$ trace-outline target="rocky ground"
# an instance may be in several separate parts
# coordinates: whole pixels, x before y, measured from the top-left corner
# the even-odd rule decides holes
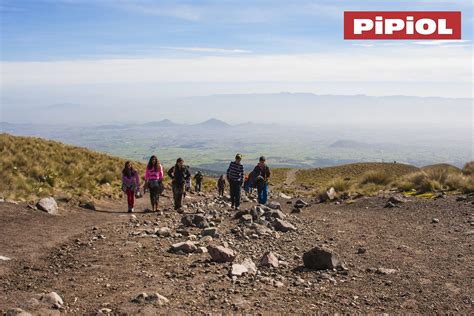
[[[171,211],[169,197],[163,198],[164,214],[142,213],[148,199],[140,199],[135,215],[124,214],[125,205],[112,202],[99,204],[96,211],[61,205],[57,215],[51,215],[23,204],[0,203],[0,289],[0,314],[25,311],[35,314],[134,314],[236,312],[255,313],[319,313],[449,313],[472,314],[473,302],[472,281],[474,206],[474,197],[447,196],[436,199],[401,198],[389,193],[369,198],[360,198],[350,202],[317,204],[310,200],[304,200],[309,204],[295,210],[296,199],[274,198],[271,207],[258,207],[251,200],[243,203],[241,212],[230,211],[228,202],[210,195],[189,197],[184,215]]]

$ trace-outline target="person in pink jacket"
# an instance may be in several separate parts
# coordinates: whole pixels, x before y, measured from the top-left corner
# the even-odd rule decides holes
[[[162,166],[159,161],[155,155],[150,157],[145,173],[145,185],[148,189],[150,194],[150,199],[153,213],[154,212],[158,211],[159,197],[162,193],[164,189],[163,180],[163,170]]]
[[[140,182],[138,173],[133,167],[132,163],[129,161],[127,161],[122,172],[122,190],[126,193],[127,197],[128,207],[128,212],[131,213],[134,211],[135,194],[139,192],[140,188]]]

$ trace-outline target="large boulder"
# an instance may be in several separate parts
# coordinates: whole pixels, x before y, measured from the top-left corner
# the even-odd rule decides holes
[[[319,247],[316,247],[305,253],[304,253],[303,257],[304,267],[315,270],[321,270],[334,269],[340,266],[340,262],[336,253],[328,249],[323,248]]]
[[[57,203],[53,197],[49,197],[47,198],[43,198],[36,204],[37,208],[52,215],[57,215],[59,214],[58,207]]]
[[[210,256],[213,261],[222,263],[225,262],[233,262],[236,256],[233,250],[229,248],[223,247],[224,246],[209,245],[207,248]]]
[[[277,218],[273,223],[275,230],[283,232],[293,231],[297,230],[295,229],[297,228],[290,223]]]

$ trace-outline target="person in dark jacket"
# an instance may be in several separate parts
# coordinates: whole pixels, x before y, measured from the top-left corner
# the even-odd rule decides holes
[[[172,186],[174,201],[174,210],[181,211],[183,195],[184,191],[184,187],[186,180],[190,179],[191,175],[188,167],[184,164],[184,160],[182,158],[178,158],[176,162],[175,166],[169,169],[167,173],[172,180]]]
[[[232,207],[238,210],[240,207],[241,192],[241,188],[243,183],[244,175],[244,168],[241,162],[242,158],[241,154],[236,154],[235,161],[231,162],[227,171],[227,179],[229,182],[230,188],[230,192]]]
[[[202,171],[198,171],[194,177],[195,183],[195,192],[198,193],[201,191],[202,184],[203,178],[203,176],[201,172]]]
[[[219,179],[218,180],[217,186],[218,188],[218,192],[219,196],[224,196],[225,186],[225,182],[224,175],[221,175]]]
[[[257,187],[258,197],[258,202],[261,204],[266,204],[268,197],[268,181],[270,177],[270,169],[266,164],[266,160],[264,156],[261,156],[257,165],[252,172],[256,187]]]

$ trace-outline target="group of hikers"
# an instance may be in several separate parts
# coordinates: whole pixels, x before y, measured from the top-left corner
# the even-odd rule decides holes
[[[236,154],[235,160],[230,163],[225,176],[221,175],[217,182],[217,188],[219,196],[224,196],[226,184],[226,179],[229,184],[230,192],[230,196],[232,208],[238,210],[240,207],[242,186],[247,194],[250,194],[255,187],[257,190],[257,199],[260,204],[266,204],[268,196],[268,183],[270,176],[270,170],[266,163],[265,157],[261,156],[258,163],[250,174],[245,176],[241,154]],[[152,211],[157,213],[158,209],[160,195],[164,192],[165,187],[163,183],[164,177],[163,167],[157,157],[154,155],[149,159],[144,176],[144,192],[149,192]],[[182,212],[182,201],[187,192],[191,192],[191,180],[192,176],[188,166],[182,158],[178,158],[175,165],[168,170],[167,174],[172,180],[172,187],[174,207],[178,212]],[[128,210],[131,214],[134,210],[135,198],[141,196],[140,185],[140,178],[138,173],[131,161],[127,161],[122,172],[122,190],[127,195]],[[202,183],[205,176],[199,171],[194,175],[195,187],[195,192],[200,192],[202,188]]]

